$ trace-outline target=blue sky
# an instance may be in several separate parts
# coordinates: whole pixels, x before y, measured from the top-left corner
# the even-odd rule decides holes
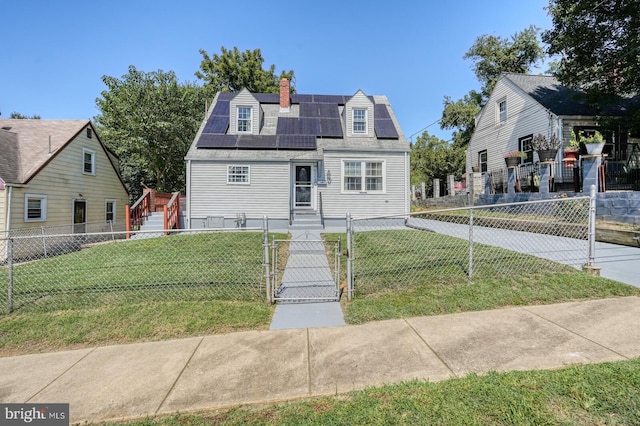
[[[99,113],[94,102],[106,88],[100,79],[104,75],[122,77],[130,64],[145,72],[159,70],[174,71],[180,81],[198,81],[194,75],[201,62],[200,48],[212,53],[220,53],[220,48],[261,49],[265,66],[276,64],[276,71],[294,69],[297,93],[351,95],[361,88],[367,95],[387,95],[407,139],[441,117],[443,96],[459,99],[470,90],[479,88],[469,61],[462,58],[477,37],[484,34],[508,37],[532,24],[546,30],[552,24],[544,9],[548,0],[503,1],[493,0],[411,1],[407,0],[379,1],[326,0],[293,2],[245,1],[101,1],[41,1],[8,1],[2,8],[0,35],[4,48],[0,66],[0,112],[5,119],[14,111],[27,115],[39,114],[43,119],[90,119]],[[450,139],[450,132],[441,130],[435,123],[427,131],[444,139]]]

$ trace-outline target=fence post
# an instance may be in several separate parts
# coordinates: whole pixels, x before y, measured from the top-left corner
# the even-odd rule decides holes
[[[472,280],[473,270],[473,208],[469,208],[469,248],[468,271],[468,276],[469,280]]]
[[[47,258],[47,250],[46,243],[45,230],[44,226],[41,226],[41,231],[43,247],[43,253],[45,258]]]
[[[13,238],[8,238],[7,250],[8,272],[8,306],[7,304],[8,313],[12,313],[13,309],[13,249]]]
[[[590,188],[589,209],[589,229],[588,234],[589,242],[588,267],[595,267],[595,248],[596,226],[596,186],[592,184]]]
[[[266,294],[267,300],[270,304],[273,303],[271,294],[270,277],[270,268],[269,249],[268,226],[268,219],[266,215],[263,218],[263,244],[264,256],[265,272]]]
[[[346,223],[347,239],[346,243],[347,247],[347,295],[349,302],[352,298],[353,288],[352,263],[352,221],[350,212],[348,212],[346,218]]]

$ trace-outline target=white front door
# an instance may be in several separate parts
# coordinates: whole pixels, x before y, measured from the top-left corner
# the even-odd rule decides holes
[[[294,165],[294,187],[293,191],[294,205],[294,209],[315,209],[316,174],[316,166],[311,164],[301,164],[297,165]]]

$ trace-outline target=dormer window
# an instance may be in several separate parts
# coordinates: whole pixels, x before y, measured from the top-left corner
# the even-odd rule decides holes
[[[252,107],[248,106],[239,106],[237,109],[237,133],[252,133]]]
[[[367,129],[367,110],[363,108],[353,108],[353,133],[357,133],[362,134],[366,133]]]

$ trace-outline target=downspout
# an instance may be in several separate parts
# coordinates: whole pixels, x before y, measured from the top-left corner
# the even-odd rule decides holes
[[[405,189],[404,194],[404,203],[405,215],[408,215],[410,211],[409,204],[409,194],[410,190],[409,185],[409,153],[405,151],[405,162],[404,185]]]
[[[191,229],[191,204],[190,200],[191,184],[191,160],[187,160],[186,175],[186,206],[185,229]],[[180,215],[180,211],[178,214]]]
[[[12,189],[13,188],[11,185],[7,185],[8,189],[8,195],[6,211],[5,235],[8,237],[9,235],[10,227],[11,211]]]

